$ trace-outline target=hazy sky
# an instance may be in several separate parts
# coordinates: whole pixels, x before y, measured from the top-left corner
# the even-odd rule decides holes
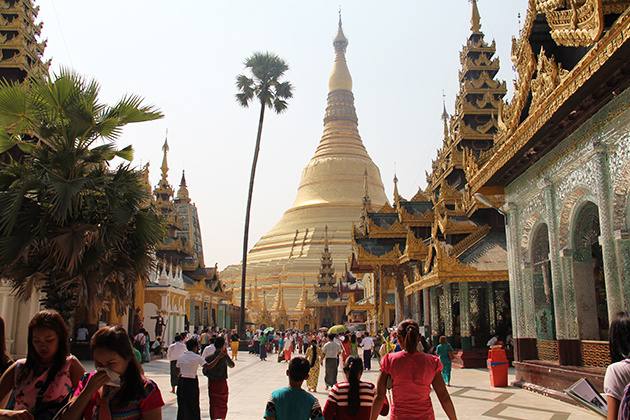
[[[285,114],[266,113],[253,200],[249,247],[271,229],[294,202],[302,172],[321,140],[329,77],[334,59],[332,41],[337,32],[338,11],[341,4],[344,33],[349,40],[346,57],[352,78],[360,135],[372,159],[380,169],[388,197],[392,197],[394,171],[398,176],[400,193],[407,199],[426,186],[426,174],[442,142],[442,89],[446,96],[446,109],[452,114],[458,89],[459,53],[470,32],[471,5],[468,0],[348,1],[211,0],[197,1],[127,0],[90,1],[80,0],[37,0],[40,9],[38,20],[44,22],[42,37],[48,40],[44,58],[52,58],[52,71],[64,65],[101,83],[101,101],[112,104],[126,93],[137,93],[164,111],[164,120],[127,126],[118,146],[134,145],[136,165],[150,163],[152,187],[159,181],[163,142],[168,128],[170,181],[176,192],[184,169],[190,195],[199,210],[206,265],[223,267],[241,261],[245,205],[258,119],[259,107],[241,108],[234,100],[236,76],[243,71],[244,59],[256,51],[270,51],[285,59],[291,66],[285,77],[295,86],[294,95]],[[502,67],[498,78],[507,81],[510,96],[514,74],[510,58],[511,40],[519,31],[518,12],[524,20],[528,0],[479,0],[482,28],[489,43],[495,38]]]

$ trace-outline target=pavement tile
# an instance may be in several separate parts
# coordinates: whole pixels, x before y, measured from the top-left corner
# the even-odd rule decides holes
[[[596,419],[600,418],[581,408],[513,387],[499,388],[491,388],[487,369],[453,369],[450,391],[459,419],[506,419],[511,420],[524,419],[559,420]],[[266,402],[271,392],[275,389],[289,385],[286,374],[287,363],[276,363],[274,355],[270,355],[268,360],[262,362],[253,355],[240,353],[235,368],[228,370],[230,395],[228,402],[228,419],[234,420],[262,419]],[[157,383],[161,390],[165,403],[162,413],[164,420],[176,419],[177,409],[176,395],[170,393],[170,383],[169,364],[166,359],[160,359],[142,365],[146,375]],[[199,371],[200,393],[200,405],[203,419],[209,419],[207,387],[206,380]],[[321,370],[316,395],[323,407],[329,392],[324,391],[323,370]],[[447,419],[436,397],[432,392],[432,400],[437,419]],[[378,370],[365,371],[361,380],[377,383]],[[93,370],[93,362],[83,361],[86,370]],[[514,371],[512,367],[508,374],[508,382],[514,381]],[[340,370],[338,380],[342,381],[342,374]]]

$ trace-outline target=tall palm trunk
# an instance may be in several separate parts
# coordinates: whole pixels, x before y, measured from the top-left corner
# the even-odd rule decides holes
[[[251,208],[255,175],[260,146],[264,117],[265,105],[262,101],[256,142],[250,178],[248,196],[245,219],[243,242],[242,269],[241,290],[240,320],[239,327],[239,337],[244,340],[245,337],[245,291],[246,285],[247,263],[249,228]]]

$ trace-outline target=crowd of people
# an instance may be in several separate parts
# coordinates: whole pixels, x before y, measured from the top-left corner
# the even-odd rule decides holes
[[[391,414],[391,418],[426,419],[434,417],[430,394],[433,389],[448,419],[456,419],[457,415],[448,391],[454,350],[443,336],[435,348],[429,348],[415,320],[405,320],[390,334],[378,337],[381,342],[378,348],[369,333],[336,335],[321,331],[317,333],[258,331],[246,334],[251,353],[257,353],[263,362],[269,354],[278,353],[278,361],[287,363],[288,386],[274,391],[267,402],[263,416],[267,419],[376,420],[379,415]],[[86,372],[80,361],[70,354],[68,329],[62,317],[54,311],[46,310],[37,313],[28,325],[28,348],[26,358],[13,361],[5,349],[4,322],[0,317],[0,419],[49,420],[107,420],[117,418],[158,420],[162,418],[163,397],[157,384],[145,376],[136,342],[143,351],[148,343],[142,343],[141,331],[133,337],[121,326],[109,326],[97,330],[89,341],[95,372]],[[228,409],[228,372],[238,358],[239,336],[233,331],[203,329],[200,333],[178,333],[166,352],[170,365],[171,392],[177,394],[177,420],[201,419],[198,373],[199,369],[207,377],[211,420],[226,419]],[[605,372],[604,389],[608,405],[608,419],[630,420],[630,313],[621,311],[611,320],[609,344],[612,363]],[[379,360],[379,376],[375,384],[361,380],[363,372],[371,369],[372,351]],[[324,369],[324,384],[329,393],[323,408],[310,392],[316,392],[322,365]],[[339,383],[337,376],[341,362],[343,377]],[[362,346],[363,360],[358,354]],[[307,391],[302,388],[305,380]]]

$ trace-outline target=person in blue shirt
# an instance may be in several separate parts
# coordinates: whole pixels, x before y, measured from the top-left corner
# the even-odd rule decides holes
[[[279,420],[324,420],[323,413],[320,405],[318,399],[311,394],[301,388],[303,382],[307,379],[310,368],[310,363],[306,358],[299,356],[291,359],[286,373],[289,379],[289,386],[273,391],[266,405],[264,418],[268,420],[274,419]]]

